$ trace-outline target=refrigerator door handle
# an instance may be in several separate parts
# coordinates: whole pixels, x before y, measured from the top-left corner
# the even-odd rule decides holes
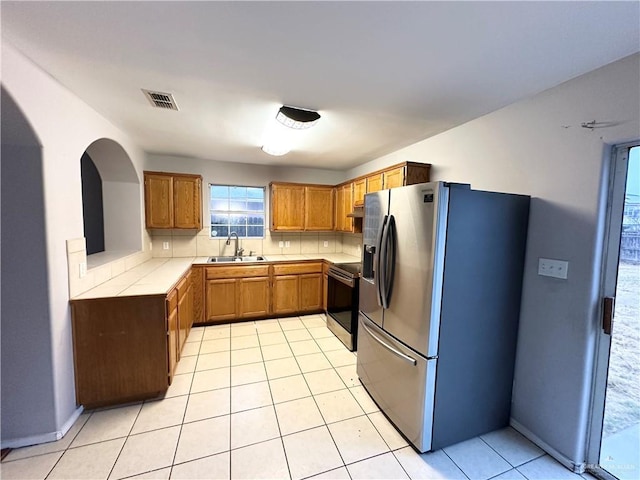
[[[396,355],[405,361],[415,366],[417,365],[416,359],[404,354],[391,346],[378,337],[368,328],[364,322],[362,322],[362,326],[367,333],[368,333],[370,337],[382,346]]]
[[[377,301],[379,306],[383,306],[384,292],[383,294],[384,274],[382,269],[383,261],[382,263],[383,253],[382,249],[387,225],[388,215],[385,215],[383,219],[382,226],[378,235],[376,249],[377,252],[376,265],[374,277],[374,281],[376,285]]]
[[[385,280],[384,278],[385,286],[384,290],[385,296],[383,299],[383,305],[385,308],[389,308],[392,293],[395,274],[397,231],[395,225],[395,218],[391,214],[387,223],[385,255]]]

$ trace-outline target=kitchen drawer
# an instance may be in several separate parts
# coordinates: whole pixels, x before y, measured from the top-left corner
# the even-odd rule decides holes
[[[319,263],[307,263],[285,264],[278,264],[273,266],[273,275],[307,274],[305,273],[322,273],[323,271],[322,263],[318,262]]]
[[[208,267],[206,269],[206,279],[227,278],[256,277],[265,276],[269,276],[269,265],[254,265],[248,266],[230,266]]]

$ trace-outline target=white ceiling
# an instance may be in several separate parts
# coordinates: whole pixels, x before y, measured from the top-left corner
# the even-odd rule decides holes
[[[1,2],[2,36],[87,103],[131,135],[147,151],[225,161],[345,169],[371,160],[527,97],[640,50],[640,2],[614,2],[226,2]],[[282,104],[318,110],[323,117],[295,150],[282,157],[272,157],[259,150],[266,125]],[[180,112],[152,108],[140,88],[174,93]]]

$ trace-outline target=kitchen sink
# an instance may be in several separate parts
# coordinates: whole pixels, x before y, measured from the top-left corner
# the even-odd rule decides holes
[[[210,258],[209,256],[208,263],[220,263],[241,262],[248,262],[265,261],[265,258],[262,256],[215,256]]]

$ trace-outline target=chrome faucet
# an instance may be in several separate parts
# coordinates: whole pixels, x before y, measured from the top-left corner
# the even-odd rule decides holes
[[[241,256],[244,251],[243,247],[239,247],[239,238],[236,232],[230,232],[226,242],[226,245],[230,245],[230,240],[232,236],[235,236],[235,251],[234,256]]]

